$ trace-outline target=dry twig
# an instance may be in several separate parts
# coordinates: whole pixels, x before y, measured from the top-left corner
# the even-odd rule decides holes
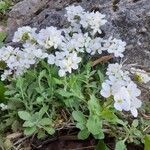
[[[103,56],[96,60],[92,62],[92,65],[93,67],[98,64],[103,62],[103,63],[108,61],[113,58],[113,55],[106,55],[108,56]]]
[[[145,115],[147,114],[142,113],[142,115],[145,119],[150,120],[150,115]]]
[[[19,140],[15,143],[14,142],[14,146],[15,146],[23,142],[31,136],[27,136]]]
[[[10,134],[6,137],[6,138],[10,140],[16,139],[21,137],[23,134],[18,132]]]

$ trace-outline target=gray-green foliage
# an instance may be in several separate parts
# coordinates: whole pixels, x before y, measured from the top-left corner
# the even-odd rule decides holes
[[[4,32],[0,32],[0,49],[3,45],[3,43],[6,37],[6,33]]]
[[[138,120],[134,120],[130,125],[127,121],[122,121],[123,117],[121,114],[117,114],[116,110],[112,106],[112,102],[113,102],[111,97],[106,101],[100,97],[99,92],[101,88],[101,83],[104,79],[104,70],[102,66],[97,66],[97,68],[93,69],[90,64],[85,65],[81,66],[81,70],[72,74],[62,78],[58,76],[56,67],[48,65],[43,61],[35,68],[14,80],[6,87],[7,91],[5,93],[8,104],[8,108],[7,112],[1,112],[3,117],[0,120],[1,122],[0,127],[1,131],[6,132],[7,128],[11,126],[12,130],[15,131],[22,129],[25,135],[29,135],[36,134],[39,138],[43,137],[47,134],[53,135],[57,129],[60,120],[64,121],[65,119],[61,113],[61,109],[67,112],[67,119],[69,120],[80,130],[77,137],[84,140],[88,138],[90,134],[96,139],[99,139],[105,149],[108,149],[106,145],[104,145],[103,140],[106,132],[108,135],[115,137],[118,142],[116,144],[116,150],[122,147],[122,149],[126,149],[125,142],[136,142],[138,145],[140,140],[144,140],[144,136],[145,132],[140,128],[142,127]],[[146,123],[144,128],[147,128],[148,123]]]
[[[0,3],[0,13],[4,13],[5,12],[9,9],[12,4],[12,1],[10,0],[1,0]]]
[[[55,131],[52,124],[52,120],[51,118],[47,116],[48,117],[44,117],[44,114],[46,114],[48,110],[48,106],[43,106],[40,110],[39,112],[35,112],[35,113],[31,115],[29,112],[25,111],[19,111],[18,114],[21,119],[25,121],[23,124],[24,129],[25,127],[24,134],[27,135],[31,135],[37,133],[39,138],[43,137],[44,135],[45,137],[45,131],[49,134],[53,135]]]

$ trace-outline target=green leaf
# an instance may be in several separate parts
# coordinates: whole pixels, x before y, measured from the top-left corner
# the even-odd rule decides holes
[[[72,82],[70,78],[70,80],[71,84],[70,82],[71,86],[70,84],[70,90],[73,95],[74,96],[79,98],[80,99],[84,99],[84,97],[82,93],[81,84],[78,80],[78,78],[76,77],[74,77]]]
[[[44,100],[44,98],[42,97],[37,97],[36,102],[39,104],[43,102]]]
[[[88,102],[88,107],[90,111],[90,114],[95,114],[100,115],[100,113],[101,107],[98,100],[97,99],[93,94],[90,98],[90,100]]]
[[[19,121],[17,120],[16,120],[12,123],[11,128],[13,132],[17,132],[20,128],[21,125]]]
[[[25,120],[30,120],[31,118],[31,116],[28,112],[24,111],[19,111],[18,114],[21,119],[27,121]]]
[[[104,139],[105,136],[102,130],[100,130],[100,133],[96,135],[94,135],[94,138],[97,139]]]
[[[6,37],[6,33],[4,32],[0,32],[0,42],[3,42],[4,41]]]
[[[16,87],[20,89],[22,89],[25,79],[21,77],[18,77],[17,80]]]
[[[127,123],[121,120],[122,119],[117,119],[116,122],[121,125],[124,126],[127,124]]]
[[[40,120],[39,124],[43,126],[50,125],[52,124],[52,120],[48,118],[44,118]]]
[[[85,129],[86,125],[85,127],[85,124],[81,123],[77,123],[76,126],[78,128],[81,130]]]
[[[0,12],[5,12],[8,8],[9,10],[9,7],[11,3],[9,1],[9,3],[6,1],[0,1]]]
[[[117,122],[118,118],[112,111],[113,110],[110,110],[106,108],[106,109],[103,110],[101,114],[103,118],[104,119],[105,119],[111,122]]]
[[[64,90],[65,89],[60,89],[56,91],[57,93],[64,97],[68,98],[72,96],[73,96],[73,94]]]
[[[74,119],[75,120],[82,124],[85,124],[86,123],[86,119],[84,115],[81,111],[73,111],[72,115]]]
[[[79,108],[79,106],[80,102],[75,98],[66,98],[62,101],[65,103],[66,107],[77,108],[75,109]]]
[[[41,90],[42,92],[44,89],[41,83],[42,78],[46,77],[47,78],[46,74],[46,70],[42,70],[39,75],[38,77],[38,81],[39,87]]]
[[[104,74],[99,70],[98,69],[97,73],[99,77],[101,84],[105,79]]]
[[[124,141],[122,140],[120,141],[119,141],[116,143],[115,150],[126,150],[126,146]]]
[[[4,147],[4,142],[2,136],[0,134],[0,148],[1,150],[5,150]]]
[[[88,138],[90,134],[91,133],[87,130],[89,129],[83,129],[85,130],[81,130],[78,134],[78,138],[82,140],[84,140]]]
[[[41,117],[37,111],[36,113],[34,113],[30,119],[30,121],[36,125],[39,121],[41,118]]]
[[[48,127],[43,127],[47,132],[48,134],[53,135],[55,132],[54,128]]]
[[[97,135],[102,132],[102,122],[98,116],[94,115],[92,115],[92,117],[91,115],[87,121],[87,124],[86,125],[88,129],[93,135]]]
[[[36,131],[36,126],[32,127],[26,128],[25,127],[24,134],[28,136],[34,134]]]
[[[4,95],[6,89],[5,88],[4,84],[0,81],[0,101],[3,101],[5,96]]]
[[[136,136],[141,138],[142,136],[142,132],[140,130],[136,129],[133,130],[134,134],[135,136],[136,134]]]
[[[50,106],[46,106],[46,105],[42,107],[39,112],[39,117],[42,118],[42,117],[47,111],[49,107]]]
[[[0,61],[0,70],[4,70],[7,66],[5,62],[4,61]],[[0,44],[0,49],[2,47]],[[1,42],[0,41],[0,43],[1,43]]]
[[[15,111],[19,109],[17,108],[22,108],[23,106],[23,102],[20,100],[16,98],[12,99],[13,98],[9,99],[8,104],[8,108],[12,110],[16,110]]]
[[[144,139],[144,150],[150,150],[150,135],[146,135]]]
[[[136,128],[136,126],[137,128],[139,123],[137,119],[136,118],[135,120],[133,120],[132,126]]]
[[[59,85],[63,85],[64,84],[63,81],[53,77],[54,82]]]
[[[0,42],[0,47],[1,49],[4,45],[4,43],[2,42]],[[0,69],[3,68],[0,64]]]
[[[109,150],[107,146],[106,145],[103,140],[99,140],[99,141],[96,147],[95,146],[95,150]]]
[[[15,94],[16,92],[16,90],[8,90],[4,93],[6,96],[10,96]]]
[[[23,125],[23,127],[33,127],[35,124],[33,122],[29,121],[25,121]]]
[[[39,130],[37,136],[38,139],[44,138],[46,136],[45,131],[41,130]]]

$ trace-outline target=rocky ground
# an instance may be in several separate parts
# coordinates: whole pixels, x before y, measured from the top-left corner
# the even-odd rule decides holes
[[[127,57],[126,63],[136,63],[147,68],[150,66],[150,1],[148,0],[90,0],[23,0],[15,5],[9,13],[8,26],[8,35],[7,42],[10,41],[15,30],[20,26],[29,25],[33,27],[37,27],[38,29],[53,25],[59,27],[66,26],[66,20],[64,16],[65,7],[71,4],[81,5],[86,9],[90,11],[94,10],[98,10],[102,13],[106,15],[108,22],[103,28],[105,37],[113,36],[114,37],[120,38],[127,42],[126,59]]]

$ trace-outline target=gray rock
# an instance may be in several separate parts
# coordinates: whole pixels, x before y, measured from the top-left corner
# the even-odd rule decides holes
[[[35,17],[37,13],[43,9],[44,9],[45,5],[46,7],[47,5],[48,0],[24,0],[18,3],[14,6],[13,7],[9,14],[9,17],[7,23],[8,28],[7,28],[9,37],[8,35],[7,41],[10,41],[12,38],[13,34],[18,27],[20,26],[27,25],[30,20],[34,17]]]
[[[51,26],[51,25],[59,27],[59,28],[67,25],[66,19],[64,16],[65,11],[65,7],[71,4],[79,5],[83,6],[87,10],[91,11],[98,10],[102,13],[106,14],[106,19],[107,17],[108,22],[102,29],[106,38],[110,36],[116,37],[121,39],[127,42],[127,48],[126,53],[127,59],[127,63],[137,63],[146,67],[150,67],[150,0],[137,0],[133,2],[133,0],[120,0],[115,6],[115,0],[114,0],[114,4],[109,0],[54,0],[25,0],[20,2],[13,7],[9,15],[8,24],[8,33],[9,35],[7,39],[8,43],[12,38],[12,36],[15,30],[20,26],[29,25],[33,27],[37,27],[39,29],[43,28],[47,26]]]

